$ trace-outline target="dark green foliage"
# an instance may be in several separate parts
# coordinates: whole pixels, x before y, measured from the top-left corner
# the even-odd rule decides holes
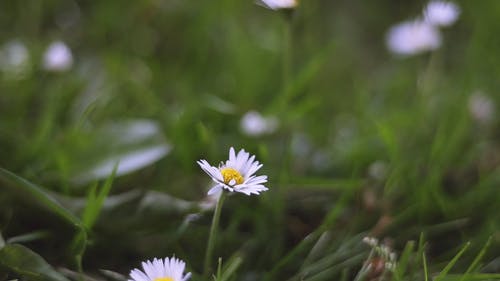
[[[0,66],[3,47],[13,40],[24,44],[31,60],[20,74],[0,68],[0,266],[0,280],[79,280],[120,280],[144,260],[175,255],[185,261],[195,280],[202,280],[203,263],[213,210],[206,192],[212,183],[195,163],[202,158],[214,164],[226,160],[229,146],[249,150],[265,166],[258,172],[269,176],[268,191],[259,196],[228,195],[222,210],[214,256],[222,258],[212,262],[217,280],[351,280],[358,279],[459,281],[498,280],[500,271],[500,136],[499,131],[500,83],[500,3],[496,1],[457,1],[463,11],[455,25],[442,29],[443,45],[436,51],[405,58],[394,57],[385,47],[386,32],[393,24],[419,16],[425,1],[355,1],[302,0],[294,13],[273,12],[250,1],[221,0],[214,1],[151,0],[137,1],[1,0],[0,9]],[[364,236],[376,236],[399,255],[394,273],[360,272],[369,261],[370,247],[361,242]],[[65,72],[44,71],[42,58],[48,45],[62,39],[73,51],[73,66]],[[278,130],[258,137],[247,136],[240,127],[241,116],[252,109],[279,120]],[[488,97],[494,115],[482,120],[471,112],[471,101],[478,96]]]
[[[53,269],[40,255],[21,245],[17,244],[8,244],[0,249],[0,265],[6,269],[10,270],[28,280],[39,281],[67,281],[69,280]]]

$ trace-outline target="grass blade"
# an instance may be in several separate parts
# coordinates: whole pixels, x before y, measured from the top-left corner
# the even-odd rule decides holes
[[[232,276],[242,263],[243,262],[243,258],[241,256],[237,255],[234,256],[234,257],[229,260],[222,273],[220,277],[220,278],[217,279],[217,281],[227,281]]]
[[[438,281],[442,280],[463,254],[467,249],[470,245],[470,242],[467,242],[462,248],[455,256],[445,267],[440,273],[440,274],[433,280]]]
[[[107,197],[111,189],[113,181],[115,177],[118,165],[118,163],[116,163],[111,174],[101,188],[97,192],[97,184],[94,184],[91,188],[87,197],[87,204],[83,212],[82,219],[83,223],[86,228],[90,230],[93,226],[101,210],[105,200]]]
[[[477,266],[489,247],[491,242],[491,238],[493,238],[490,236],[485,244],[473,261],[464,274],[460,280],[461,281],[463,281],[467,279],[471,276],[470,273],[476,270]]]
[[[424,272],[424,281],[428,281],[428,271],[426,258],[425,253],[424,251],[422,254],[422,260]]]
[[[392,280],[402,280],[404,274],[407,268],[408,264],[410,260],[410,257],[413,252],[413,250],[415,247],[415,242],[413,241],[408,241],[406,245],[400,258],[393,276]]]
[[[42,188],[26,180],[7,170],[0,168],[0,181],[3,185],[11,188],[15,192],[19,193],[23,196],[29,195],[33,199],[42,206],[63,219],[67,222],[79,229],[83,228],[82,223],[78,218],[62,206],[51,196],[49,192]]]

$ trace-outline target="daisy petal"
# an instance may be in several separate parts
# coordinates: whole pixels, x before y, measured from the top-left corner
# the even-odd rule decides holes
[[[149,279],[146,275],[146,274],[141,271],[137,269],[135,269],[130,272],[131,281],[149,281]]]
[[[247,184],[250,184],[263,183],[267,182],[267,176],[263,175],[259,176],[252,176],[252,177],[248,179]]]
[[[255,155],[252,155],[244,164],[241,168],[240,171],[243,176],[248,175],[248,172],[253,163],[254,163]],[[256,163],[258,163],[257,161]]]
[[[190,279],[191,275],[192,275],[191,272],[187,273],[182,279],[182,281],[186,281]]]
[[[221,185],[217,185],[213,187],[208,191],[207,195],[212,195],[221,191],[222,191],[222,187]]]
[[[236,163],[236,156],[235,151],[233,147],[231,147],[229,153],[229,161],[232,163]]]
[[[263,164],[259,164],[259,162],[254,162],[245,175],[246,177],[250,177],[251,176],[263,166]]]

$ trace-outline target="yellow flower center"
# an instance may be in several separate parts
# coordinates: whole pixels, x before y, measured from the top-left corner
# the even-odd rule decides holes
[[[152,281],[174,281],[174,279],[169,277],[159,277],[161,278],[156,278]]]
[[[244,180],[243,176],[235,169],[226,167],[227,168],[223,168],[220,170],[224,180],[224,183],[232,185],[238,184],[242,184]]]

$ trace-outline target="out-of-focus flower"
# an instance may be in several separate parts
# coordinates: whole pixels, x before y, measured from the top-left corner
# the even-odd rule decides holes
[[[25,45],[21,42],[17,40],[13,40],[6,43],[0,50],[0,69],[4,72],[10,75],[18,78],[26,73],[29,68],[30,64],[30,56],[28,51]]]
[[[444,1],[432,1],[428,3],[423,12],[424,16],[424,20],[428,23],[432,25],[439,26],[449,26],[453,24],[457,20],[460,13],[460,9],[459,6],[452,2]]]
[[[495,107],[494,103],[491,98],[484,94],[477,92],[470,96],[468,101],[468,105],[469,111],[473,119],[474,119],[480,123],[486,124],[492,121],[494,117],[495,113]]]
[[[390,247],[385,244],[379,244],[378,238],[370,237],[363,238],[363,242],[369,245],[372,249],[367,260],[366,260],[361,269],[359,274],[366,275],[372,279],[382,276],[387,272],[384,271],[389,271],[391,272],[395,270],[397,265],[397,255]]]
[[[368,167],[368,175],[372,178],[381,181],[385,179],[387,175],[388,169],[387,165],[384,161],[378,160],[374,162]]]
[[[303,157],[308,157],[308,155],[312,153],[313,146],[309,137],[305,134],[301,133],[297,133],[297,134],[292,135],[291,140],[291,144],[290,144],[293,155],[298,159],[305,158]]]
[[[72,53],[70,49],[64,42],[60,41],[56,41],[49,45],[49,46],[45,52],[43,61],[43,65],[44,69],[51,71],[64,71],[69,70],[72,66],[73,62],[73,58]]]
[[[374,237],[367,236],[362,239],[362,241],[372,247],[374,247],[378,246],[378,239]]]
[[[218,167],[212,166],[204,159],[197,161],[199,165],[212,179],[217,184],[209,190],[208,194],[211,195],[225,189],[231,192],[239,192],[247,195],[258,194],[269,189],[262,184],[267,183],[267,176],[254,176],[255,172],[259,170],[263,165],[256,161],[254,155],[250,156],[249,153],[242,149],[236,154],[234,148],[231,146],[229,153],[229,159],[225,163],[221,163]]]
[[[261,0],[257,2],[264,4],[263,5],[266,7],[273,10],[286,9],[291,9],[295,8],[298,4],[298,0]]]
[[[132,278],[127,281],[187,281],[191,277],[191,273],[188,273],[183,276],[183,274],[185,267],[185,262],[174,257],[170,258],[166,257],[168,258],[163,259],[159,259],[155,258],[151,261],[142,262],[143,272],[139,269],[133,269],[130,273],[130,277]]]
[[[315,170],[320,171],[326,171],[328,168],[332,163],[332,157],[331,157],[326,149],[318,149],[312,154],[311,163],[312,166]]]
[[[276,130],[278,126],[278,120],[274,117],[264,117],[259,113],[255,111],[249,111],[241,118],[240,125],[242,132],[250,136],[259,136],[272,133]]]
[[[427,51],[437,49],[441,44],[441,36],[439,31],[432,25],[422,20],[415,20],[411,21],[406,21],[392,27],[387,34],[386,39],[387,46],[391,52],[395,53],[395,54],[404,56],[413,55]]]

